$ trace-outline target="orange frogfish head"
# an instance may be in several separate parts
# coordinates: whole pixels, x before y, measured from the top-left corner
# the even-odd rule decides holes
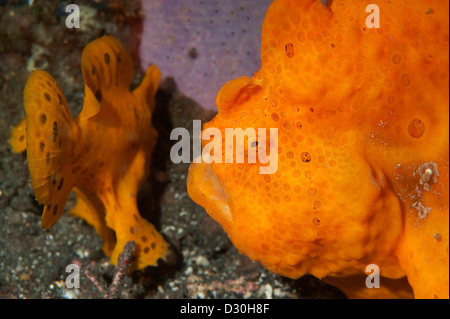
[[[338,286],[350,297],[386,297],[448,298],[448,238],[449,82],[448,1],[378,1],[375,7],[368,1],[329,1],[326,6],[319,0],[275,0],[268,10],[262,29],[262,67],[252,78],[241,77],[227,83],[216,96],[218,114],[202,131],[202,160],[191,164],[188,181],[188,194],[220,223],[240,252],[259,262],[275,273],[292,278],[311,274]],[[380,288],[368,288],[367,279],[373,268],[381,275]],[[239,153],[248,156],[256,153],[252,160],[238,161]],[[232,130],[237,135],[226,140]],[[270,129],[277,129],[277,134],[270,135]],[[226,149],[233,151],[227,160]]]
[[[157,138],[157,132],[150,123],[155,102],[154,98],[160,78],[160,72],[156,66],[149,67],[140,86],[133,91],[128,89],[134,74],[132,59],[120,42],[113,37],[104,36],[87,45],[83,51],[81,63],[85,87],[84,105],[81,113],[75,119],[71,116],[64,95],[53,77],[44,71],[33,71],[26,84],[24,92],[25,121],[12,131],[13,135],[10,140],[14,150],[23,151],[25,139],[32,186],[37,200],[45,206],[41,223],[46,230],[56,223],[63,213],[69,193],[74,190],[76,197],[76,206],[69,212],[82,218],[92,225],[104,241],[103,249],[115,265],[126,242],[134,241],[136,245],[134,269],[141,269],[150,265],[156,265],[159,258],[165,258],[168,244],[152,225],[139,214],[136,197],[139,187],[149,173],[151,154]]]

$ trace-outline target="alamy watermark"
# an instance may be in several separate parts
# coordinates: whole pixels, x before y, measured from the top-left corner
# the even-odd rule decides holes
[[[66,266],[66,273],[69,273],[65,281],[66,286],[68,289],[79,288],[80,288],[80,268],[78,265],[74,264],[70,264]]]
[[[259,167],[260,174],[272,174],[276,172],[278,167],[278,128],[247,128],[244,130],[241,128],[225,128],[223,138],[221,129],[210,127],[201,131],[201,120],[193,120],[193,148],[192,153],[193,157],[192,162],[197,163],[203,162],[208,163],[245,163],[246,159],[249,164],[256,163],[267,164]],[[190,134],[186,128],[179,127],[172,130],[170,137],[171,140],[177,140],[181,137],[179,141],[172,146],[170,153],[170,157],[173,163],[191,163]],[[201,145],[201,141],[210,141],[202,149]]]
[[[366,266],[365,272],[370,274],[366,277],[365,283],[367,288],[380,288],[380,270],[378,265],[374,264],[370,264]]]
[[[377,4],[370,4],[366,6],[366,13],[370,13],[367,17],[365,22],[368,29],[369,28],[380,28],[380,10]]]
[[[67,4],[65,11],[66,13],[70,13],[66,18],[66,19],[65,23],[67,28],[71,29],[72,28],[80,28],[80,9],[78,5],[74,4],[69,4],[68,6]]]

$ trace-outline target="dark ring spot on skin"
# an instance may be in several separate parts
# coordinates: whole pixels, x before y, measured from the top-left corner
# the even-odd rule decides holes
[[[142,242],[144,242],[144,244],[147,240],[148,239],[144,236],[141,237]]]
[[[57,188],[57,191],[61,190],[62,186],[63,186],[64,178],[61,178],[60,182]]]
[[[402,86],[406,87],[409,86],[410,82],[410,76],[407,74],[402,74],[401,77],[401,82]]]
[[[144,249],[144,253],[148,253],[150,249],[148,248],[150,247],[145,247]]]
[[[292,43],[288,43],[290,44],[286,44],[285,47],[286,54],[288,58],[292,58],[294,55],[294,47]]]
[[[417,119],[412,120],[409,125],[408,128],[408,132],[411,137],[415,138],[419,138],[424,134],[425,130],[425,125],[422,120],[415,118]]]
[[[399,64],[401,61],[401,56],[399,54],[395,54],[392,58],[392,62],[395,64]]]
[[[92,70],[91,71],[92,75],[94,75],[95,76],[96,74],[96,70],[94,65],[92,65]]]
[[[110,57],[108,53],[105,53],[104,56],[104,62],[107,64],[111,63],[110,62]]]
[[[49,164],[50,162],[51,157],[50,156],[50,152],[47,152],[46,157],[46,163]]]
[[[134,227],[130,227],[130,230],[131,234],[134,234],[135,230]]]
[[[24,134],[23,136],[22,134],[19,138],[19,141],[22,142],[25,138]]]
[[[154,250],[156,248],[156,244],[154,243],[155,242],[151,243],[151,248]]]
[[[121,59],[119,54],[117,54],[117,59],[120,64],[121,60]]]
[[[53,142],[56,142],[58,133],[58,126],[57,122],[54,122],[53,125]]]
[[[302,162],[306,162],[306,163],[311,161],[311,156],[308,152],[304,152],[301,154],[301,158]]]
[[[138,216],[135,214],[133,214],[133,216],[137,223],[138,221],[139,223],[139,219]]]
[[[46,123],[47,119],[46,114],[44,113],[42,113],[40,119],[41,123],[44,124]]]
[[[55,205],[54,209],[53,207],[53,215],[56,215],[58,210],[58,205]]]
[[[277,121],[279,120],[279,117],[277,113],[272,113],[271,116],[272,120]]]
[[[99,103],[100,102],[102,101],[102,93],[100,89],[96,91],[95,96]]]
[[[58,96],[59,104],[62,105],[63,104],[63,100],[60,94],[58,94]]]
[[[54,175],[53,178],[52,183],[54,187],[56,184],[56,175]]]
[[[46,100],[50,102],[51,100],[51,98],[49,94],[47,93],[45,93],[44,96]]]
[[[43,151],[44,151],[45,147],[45,143],[44,142],[40,142],[40,150]]]

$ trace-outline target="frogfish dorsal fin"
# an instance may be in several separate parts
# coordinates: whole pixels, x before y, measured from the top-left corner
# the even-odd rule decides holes
[[[104,36],[86,45],[82,54],[81,64],[83,76],[85,83],[85,90],[90,90],[94,95],[98,101],[101,107],[104,103],[105,97],[110,95],[106,93],[123,89],[129,90],[129,86],[134,76],[134,71],[133,62],[130,56],[121,43],[116,39],[110,36]],[[95,110],[87,110],[86,113],[95,114]],[[85,107],[89,108],[90,104],[85,103]]]

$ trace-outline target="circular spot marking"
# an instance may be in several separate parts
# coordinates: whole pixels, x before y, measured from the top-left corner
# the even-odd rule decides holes
[[[399,54],[395,54],[394,56],[393,54],[392,61],[394,64],[398,64],[400,63],[402,58],[401,57]]]
[[[64,182],[64,178],[61,178],[60,182],[57,188],[57,191],[61,190],[62,187]]]
[[[316,195],[317,193],[317,189],[312,187],[310,187],[307,192],[310,197],[311,195],[311,197]]]
[[[45,124],[47,120],[47,117],[45,113],[42,113],[40,117],[40,122],[43,124]]]
[[[53,124],[53,142],[56,142],[58,134],[58,124],[59,123],[55,122]]]
[[[288,58],[292,58],[294,55],[294,47],[292,43],[288,43],[290,44],[286,44],[285,47],[286,54]]]
[[[401,77],[401,82],[402,86],[406,87],[409,86],[410,82],[410,76],[407,74],[402,74]]]
[[[104,62],[107,64],[111,63],[110,62],[110,55],[107,53],[105,53],[104,56]]]
[[[306,163],[311,161],[311,156],[308,152],[304,152],[301,154],[301,158],[302,162],[306,162]]]
[[[315,201],[314,201],[313,205],[313,209],[317,209],[321,207],[321,202],[317,200]]]
[[[415,118],[417,119],[412,120],[408,127],[408,132],[411,137],[415,138],[419,138],[423,135],[425,130],[425,126],[423,122],[419,119]]]
[[[279,117],[277,113],[272,113],[271,116],[272,120],[277,121],[279,120]]]

